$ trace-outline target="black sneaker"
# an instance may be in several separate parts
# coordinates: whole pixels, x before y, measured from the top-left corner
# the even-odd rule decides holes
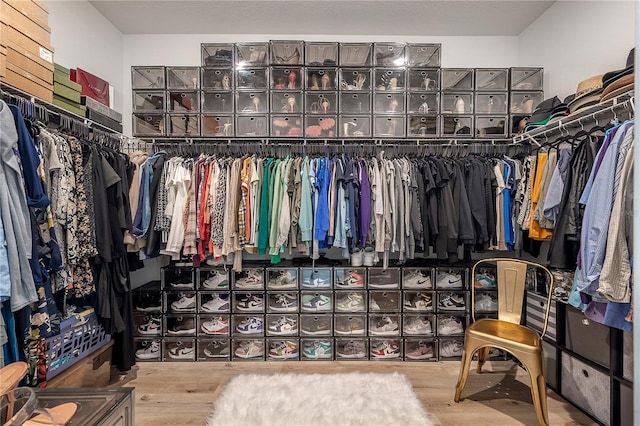
[[[172,335],[191,335],[195,334],[196,330],[194,318],[190,317],[184,318],[179,316],[172,325],[168,327],[167,334]]]
[[[155,296],[150,294],[142,294],[136,304],[136,311],[140,312],[151,313],[160,313],[162,310],[162,305],[159,296]]]

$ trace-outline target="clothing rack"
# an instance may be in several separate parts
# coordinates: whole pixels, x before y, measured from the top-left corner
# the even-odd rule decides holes
[[[594,121],[598,124],[600,120],[618,120],[618,114],[625,115],[629,118],[635,116],[635,96],[633,91],[632,91],[602,103],[577,111],[563,119],[515,136],[513,139],[513,144],[517,144],[528,142],[538,146],[542,146],[537,139],[543,137],[548,141],[549,136],[558,133],[562,133],[579,127],[584,128],[585,124]]]
[[[107,127],[101,124],[66,110],[29,94],[8,84],[0,82],[0,98],[4,100],[8,103],[16,104],[21,110],[25,118],[40,121],[48,125],[54,125],[70,131],[71,133],[102,144],[113,145],[120,149],[133,143],[138,143],[137,139],[127,137],[121,133]]]

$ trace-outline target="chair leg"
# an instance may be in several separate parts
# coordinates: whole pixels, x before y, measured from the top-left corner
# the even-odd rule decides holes
[[[470,368],[472,357],[474,351],[470,351],[465,344],[465,347],[462,352],[462,359],[461,359],[459,376],[454,399],[455,402],[459,402],[461,395],[467,380]]]
[[[478,353],[477,373],[481,373],[482,368],[488,358],[490,350],[490,347],[483,347],[478,350]]]
[[[545,379],[543,374],[541,354],[534,359],[530,359],[524,364],[529,374],[531,383],[531,391],[534,408],[540,425],[547,426],[549,425],[547,403],[546,384]]]

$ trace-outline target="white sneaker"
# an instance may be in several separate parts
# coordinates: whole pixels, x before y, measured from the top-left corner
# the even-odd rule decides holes
[[[331,283],[330,278],[318,276],[314,276],[313,275],[304,279],[302,283],[302,287],[307,288],[312,288],[316,289],[323,288],[331,288]]]
[[[462,356],[463,347],[463,343],[460,341],[450,340],[440,341],[440,357],[457,357]]]
[[[160,357],[160,344],[158,340],[153,340],[147,347],[143,348],[137,350],[135,354],[136,358],[143,360],[156,359]]]
[[[399,334],[398,323],[394,320],[386,315],[379,320],[375,323],[370,324],[370,334],[375,335],[395,335]]]
[[[385,341],[370,350],[370,352],[372,357],[377,358],[396,358],[400,357],[400,346],[396,342],[390,341]]]
[[[168,351],[168,356],[173,359],[193,359],[195,354],[195,347],[183,345],[180,341]]]
[[[423,289],[428,289],[432,288],[431,275],[426,275],[420,270],[415,270],[410,272],[403,276],[403,280],[402,282],[403,288],[412,289],[410,288]]]
[[[224,312],[228,312],[230,308],[229,301],[229,295],[224,296],[220,293],[216,293],[212,295],[212,299],[205,303],[201,307],[201,311],[209,313]]]
[[[209,277],[203,282],[202,287],[208,289],[228,289],[229,285],[228,278],[228,272],[224,271],[215,270],[210,272]]]
[[[429,335],[433,333],[431,323],[429,320],[421,317],[417,317],[407,321],[404,325],[404,333],[412,335]]]
[[[490,296],[489,294],[482,294],[477,297],[475,301],[475,305],[476,311],[498,311],[498,301]]]
[[[262,270],[256,269],[250,269],[246,277],[238,279],[235,283],[235,287],[241,289],[260,289],[263,287],[264,281]]]
[[[283,316],[276,321],[272,323],[268,326],[269,333],[275,335],[291,335],[296,334],[298,329],[297,324],[297,320]]]
[[[351,312],[360,311],[364,311],[365,309],[364,299],[362,295],[357,293],[349,293],[347,296],[340,299],[336,302],[336,311]]]
[[[237,357],[244,358],[246,359],[251,358],[263,356],[264,352],[264,348],[263,344],[255,341],[250,341],[246,342],[243,342],[234,352]]]
[[[436,280],[436,287],[440,289],[450,289],[463,288],[462,274],[448,273],[438,273]]]
[[[449,317],[445,318],[439,319],[438,326],[438,335],[445,335],[464,334],[464,329],[462,323],[459,318],[453,317]]]
[[[215,317],[208,321],[206,321],[201,324],[201,328],[204,333],[211,335],[229,335],[228,320],[221,317]]]
[[[196,304],[196,298],[194,293],[189,295],[183,295],[179,300],[172,302],[171,306],[172,310],[181,312],[188,311],[186,312],[195,310]]]
[[[447,294],[445,295],[440,295],[439,305],[439,309],[443,310],[464,311],[466,308],[465,301],[463,297],[459,295],[455,294]]]
[[[162,333],[161,318],[152,316],[147,319],[147,322],[138,326],[138,333],[145,336],[152,335],[159,335]]]

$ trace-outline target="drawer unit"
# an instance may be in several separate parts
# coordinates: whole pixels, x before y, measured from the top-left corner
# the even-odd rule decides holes
[[[301,67],[271,67],[271,84],[270,86],[272,90],[302,90],[303,88],[304,75]]]
[[[374,59],[374,66],[379,67],[405,66],[405,53],[406,43],[374,43],[374,50],[375,54]]]
[[[232,360],[237,361],[259,361],[265,359],[265,343],[264,339],[257,339],[233,338],[231,347],[232,351]]]
[[[352,138],[371,137],[371,116],[341,115],[339,118],[339,131],[341,137]]]
[[[234,111],[234,99],[235,97],[233,92],[203,92],[201,96],[202,98],[202,112],[208,112],[222,114],[232,114]]]
[[[473,133],[474,116],[446,115],[441,115],[441,126],[440,131],[442,136],[466,136],[470,137]]]
[[[544,96],[544,92],[512,92],[510,96],[510,106],[509,113],[514,114],[523,115],[527,116],[532,114],[535,107],[543,101]]]
[[[347,292],[335,292],[335,306],[334,308],[335,312],[367,312],[368,300],[366,291],[351,291]]]
[[[267,289],[274,290],[294,290],[298,288],[298,268],[269,268],[267,271]]]
[[[403,335],[408,336],[434,336],[436,329],[436,316],[433,314],[408,314],[405,312],[403,316]]]
[[[236,272],[232,273],[232,285],[235,290],[259,290],[264,289],[264,269],[257,267],[246,267],[240,272]]]
[[[342,268],[336,267],[334,270],[334,282],[336,290],[345,290],[349,291],[358,290],[363,290],[366,286],[366,282],[367,272],[366,268]]]
[[[236,129],[235,134],[239,137],[264,137],[269,135],[269,123],[267,115],[257,115],[255,116],[236,116]]]
[[[507,92],[508,88],[508,69],[475,69],[475,91]]]
[[[445,68],[441,68],[441,89],[444,91],[473,91],[474,85],[474,70],[470,68],[463,69]]]
[[[409,67],[440,67],[441,63],[441,44],[408,43],[406,49],[406,65]]]
[[[437,268],[435,272],[435,288],[439,290],[460,290],[468,288],[467,271],[465,268],[460,268],[453,267],[449,268]]]
[[[271,92],[271,112],[275,114],[300,114],[304,111],[303,98],[302,92],[285,92]]]
[[[305,64],[308,66],[336,66],[338,63],[338,43],[330,42],[305,42]]]
[[[547,298],[539,294],[529,291],[526,293],[525,320],[524,324],[540,333],[542,333],[544,322],[544,317],[546,309]],[[544,337],[556,343],[557,335],[557,314],[556,301],[552,300],[548,321],[547,331]]]
[[[385,269],[378,267],[371,267],[368,271],[368,285],[370,289],[400,289],[400,268],[391,268]]]
[[[269,45],[268,41],[263,43],[235,43],[236,59],[236,64],[239,68],[246,67],[263,67],[269,65]]]
[[[136,136],[159,136],[166,135],[165,115],[160,113],[154,114],[139,114],[133,113],[133,134]]]
[[[476,114],[507,114],[507,93],[484,93],[480,92],[475,94],[475,105],[474,109]]]
[[[244,313],[258,313],[265,312],[265,298],[264,293],[258,292],[236,292],[232,294],[232,312],[241,314]]]
[[[266,339],[267,343],[267,361],[288,361],[292,360],[294,361],[298,360],[300,355],[299,348],[300,343],[298,338],[283,338],[270,338]]]
[[[165,304],[168,313],[182,314],[189,313],[195,313],[196,311],[197,300],[195,292],[187,292],[171,291],[164,293],[165,299]]]
[[[200,136],[200,116],[197,114],[168,114],[168,134],[172,136]]]
[[[461,291],[457,292],[445,291],[439,291],[437,294],[437,313],[463,313],[467,311],[469,303],[468,298],[468,293]]]
[[[283,41],[277,40],[272,40],[270,43],[271,65],[302,65],[304,60],[304,41],[284,40]]]
[[[200,112],[200,92],[196,91],[184,91],[174,90],[167,93],[167,109],[171,112]]]
[[[558,375],[557,366],[557,350],[555,346],[543,340],[542,342],[544,361],[544,373],[547,385],[554,389],[554,390],[558,391],[558,384],[557,379]]]
[[[400,312],[402,309],[402,295],[400,290],[369,290],[369,312]]]
[[[132,89],[163,89],[166,87],[165,82],[165,67],[161,66],[155,67],[134,66],[132,69]]]
[[[419,291],[403,290],[403,312],[434,312],[434,307],[433,305],[435,297],[435,293],[432,291]]]
[[[486,138],[503,138],[507,136],[508,126],[507,122],[509,117],[505,116],[492,116],[488,117],[480,116],[476,116],[475,121],[476,130],[475,132],[477,137]]]
[[[414,113],[426,115],[429,114],[437,114],[439,111],[439,97],[437,93],[410,93],[408,96],[407,113]]]
[[[196,90],[200,89],[200,67],[166,67],[166,75],[167,89],[189,89]]]
[[[510,89],[513,91],[543,91],[543,68],[532,68],[514,67],[510,69]]]
[[[205,90],[232,90],[234,87],[234,83],[233,79],[234,75],[233,69],[220,69],[202,68],[202,74],[201,87]]]
[[[240,114],[265,114],[269,112],[269,97],[267,91],[247,91],[245,92],[238,92],[236,95],[236,112]]]
[[[408,119],[407,134],[408,137],[420,137],[418,138],[436,137],[440,135],[439,124],[440,117],[436,115],[410,115],[406,118]]]
[[[166,100],[164,91],[133,91],[133,111],[135,112],[162,113],[165,108]]]
[[[437,92],[440,87],[440,69],[436,68],[430,69],[408,69],[407,85],[408,91],[422,91]]]
[[[457,315],[441,314],[437,316],[437,320],[436,335],[439,337],[445,337],[458,336],[463,337],[466,329],[468,325],[467,322],[467,317],[463,315]]]
[[[371,90],[373,78],[371,68],[339,68],[339,87],[341,91],[367,91]]]
[[[303,133],[303,117],[300,115],[271,115],[271,130],[270,132],[271,136],[280,137],[302,137]]]
[[[163,341],[163,361],[196,361],[196,340],[193,338],[165,338]]]
[[[135,355],[136,361],[162,361],[162,339],[158,337],[141,337],[139,338],[134,338]]]
[[[301,360],[309,361],[318,360],[332,360],[334,355],[333,339],[329,338],[318,338],[316,339],[300,338],[301,350]]]
[[[184,315],[167,315],[164,317],[165,321],[165,335],[171,337],[194,336],[196,335],[196,315],[186,314]]]
[[[300,336],[331,336],[333,331],[332,316],[327,314],[300,314]]]
[[[201,43],[201,63],[203,66],[214,67],[234,67],[234,43]]]
[[[316,68],[308,67],[306,70],[306,80],[305,87],[307,91],[325,91],[336,90],[337,84],[338,72],[338,68],[329,68],[325,67],[321,68]]]
[[[373,47],[372,43],[339,43],[339,65],[343,67],[366,67],[372,65],[372,51]]]
[[[437,341],[434,339],[404,339],[404,361],[436,361],[438,353],[437,350]]]
[[[234,120],[233,115],[205,114],[202,114],[201,119],[201,132],[202,136],[215,137],[233,137],[235,133],[234,130]]]
[[[150,338],[154,336],[161,336],[163,333],[162,315],[158,313],[138,314],[137,312],[134,316],[135,336]]]
[[[230,334],[230,322],[231,324],[230,316],[226,314],[220,315],[213,315],[207,314],[207,315],[198,315],[198,327],[197,332],[198,336],[202,336],[218,338],[221,336],[227,338]]]
[[[401,360],[403,349],[403,342],[401,339],[379,338],[370,338],[370,360],[378,360],[383,361],[387,360],[396,361]]]
[[[299,319],[297,314],[266,314],[266,322],[265,331],[268,336],[297,336],[299,333]]]
[[[278,291],[276,292],[267,292],[267,313],[294,313],[298,312],[300,307],[297,292]]]
[[[336,360],[367,360],[369,354],[368,339],[364,338],[339,338],[335,340],[335,356]]]
[[[322,116],[310,115],[305,117],[305,136],[310,138],[319,137],[328,138],[336,137],[338,132],[337,123],[337,116]]]
[[[374,71],[374,90],[379,91],[404,91],[405,89],[406,69],[398,69],[376,68]]]
[[[333,280],[333,272],[331,268],[300,268],[301,280],[301,289],[316,289],[327,290],[333,288],[332,278]]]
[[[338,112],[338,95],[334,92],[307,92],[305,95],[305,112],[308,114],[334,114]]]
[[[266,90],[269,86],[269,72],[268,68],[242,68],[237,70],[235,83],[238,90]]]
[[[300,312],[331,312],[333,309],[333,293],[330,291],[303,291],[300,295]]]
[[[441,361],[452,360],[457,360],[462,356],[462,352],[464,344],[464,339],[460,337],[458,338],[444,338],[438,339],[439,358]]]
[[[376,93],[374,96],[374,114],[404,114],[405,110],[405,97],[404,93]]]
[[[368,328],[370,336],[399,336],[401,328],[401,314],[370,314],[368,320]]]
[[[334,332],[336,336],[365,336],[367,333],[367,315],[363,314],[336,314],[334,317]]]
[[[369,93],[362,93],[344,92],[340,94],[340,112],[343,114],[367,114],[372,112],[372,95]]]
[[[561,358],[561,392],[562,396],[570,401],[605,424],[610,424],[610,408],[611,388],[610,377],[606,374],[572,357],[567,353],[563,352]]]
[[[229,339],[198,339],[197,348],[198,352],[197,357],[197,361],[227,361],[230,359],[231,347],[231,343]]]
[[[233,336],[245,336],[249,337],[264,336],[264,323],[265,319],[264,315],[258,314],[253,314],[245,315],[237,314],[231,316],[231,332]]]
[[[601,365],[608,368],[611,365],[610,358],[611,329],[584,316],[582,312],[574,308],[567,306],[566,310],[565,331],[565,345],[567,349]]]
[[[474,99],[472,93],[443,93],[440,99],[440,112],[443,114],[472,114],[474,109]]]
[[[405,136],[405,120],[404,116],[396,116],[380,115],[378,116],[374,116],[374,122],[373,135],[377,137],[386,137],[399,138]]]

